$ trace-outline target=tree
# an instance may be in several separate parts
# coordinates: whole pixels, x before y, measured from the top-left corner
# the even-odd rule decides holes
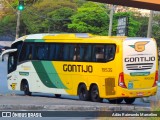
[[[18,3],[18,0],[9,0],[5,1],[1,1],[1,5],[0,14],[1,12],[0,17],[0,29],[1,27],[0,31],[0,35],[3,36],[9,36],[13,38],[15,37],[16,21],[16,7]]]
[[[16,15],[12,14],[13,15],[8,15],[3,17],[3,20],[2,18],[0,22],[0,26],[1,30],[0,28],[0,34],[3,35],[8,35],[13,37],[14,36],[15,36],[16,20]]]
[[[140,25],[139,29],[137,33],[137,37],[147,37],[148,23],[148,19],[150,19],[146,16],[138,16],[134,19],[137,21],[139,21]]]
[[[108,11],[105,6],[104,4],[100,4],[91,2],[87,2],[79,8],[78,9],[78,10],[71,18],[72,23],[68,25],[68,29],[69,28],[74,32],[87,32],[95,34],[103,35],[107,35],[108,33],[108,29],[109,17],[107,13]]]
[[[41,2],[37,2],[33,5],[30,7],[29,7],[24,11],[23,12],[22,17],[23,21],[26,26],[27,30],[29,33],[50,32],[50,31],[57,32],[66,32],[67,30],[66,24],[69,22],[65,20],[68,20],[69,18],[74,12],[77,8],[77,6],[74,2],[72,3],[71,1],[67,0],[65,0],[65,2],[61,0],[42,0]],[[61,29],[59,28],[62,27]],[[59,25],[61,26],[58,26]]]
[[[54,11],[47,14],[49,18],[52,18],[48,20],[49,27],[50,27],[49,31],[60,32],[69,32],[68,25],[70,23],[70,19],[69,18],[76,12],[71,8],[67,7],[64,7],[60,8],[56,10],[54,10]]]
[[[158,13],[157,15],[156,13],[153,19],[152,33],[152,37],[156,39],[157,42],[160,46],[160,41],[159,43],[160,39],[160,14]]]

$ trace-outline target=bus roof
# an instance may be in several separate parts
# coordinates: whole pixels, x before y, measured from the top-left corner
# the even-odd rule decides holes
[[[104,36],[94,35],[87,33],[63,33],[59,34],[57,33],[53,34],[49,33],[44,33],[40,34],[33,34],[24,36],[17,39],[12,43],[14,43],[20,41],[33,42],[31,41],[38,42],[58,42],[56,41],[61,42],[84,42],[85,39],[87,43],[87,41],[90,42],[96,42],[94,43],[101,42],[98,40],[101,40],[102,43],[107,41],[108,42],[116,42],[117,40],[119,41],[135,39],[137,40],[137,39],[141,40],[143,39],[148,40],[148,37],[147,39],[145,38],[138,38],[134,37],[132,38],[128,38],[125,36]],[[69,41],[64,41],[64,40],[68,40]]]
[[[121,36],[111,36],[113,37],[109,36],[102,36],[94,35],[87,33],[56,33],[58,34],[54,33],[56,34],[47,33],[43,33],[41,34],[36,34],[26,35],[25,39],[49,39],[47,40],[52,39],[73,39],[77,38],[75,39],[80,38],[80,39],[83,38],[94,38],[92,37],[96,38],[95,37],[105,38],[103,37],[108,38],[106,37],[111,38],[118,38],[116,37],[120,38],[124,38],[123,39],[127,37]]]
[[[87,33],[62,33],[58,34],[54,33],[56,34],[47,33],[44,33],[40,34],[32,34],[21,37],[15,40],[17,41],[21,40],[22,41],[28,39],[26,40],[31,39],[33,40],[38,39],[46,39],[48,40],[53,39],[51,40],[56,39],[76,39],[81,38],[79,39],[84,38],[97,38],[97,37],[101,39],[106,38],[104,39],[109,38],[114,38],[112,39],[116,38],[120,38],[123,39],[127,37],[123,36],[102,36],[94,35]]]

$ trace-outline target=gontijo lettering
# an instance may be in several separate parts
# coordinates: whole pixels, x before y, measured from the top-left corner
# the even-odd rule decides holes
[[[155,61],[156,59],[154,56],[152,57],[129,57],[125,58],[125,62],[142,62]]]
[[[64,64],[63,67],[63,71],[68,72],[66,71],[71,72],[87,72],[92,73],[93,72],[93,68],[92,65],[74,65],[68,64]]]

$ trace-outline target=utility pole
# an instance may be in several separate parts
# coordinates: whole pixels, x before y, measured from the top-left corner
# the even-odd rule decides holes
[[[151,38],[152,30],[152,26],[153,16],[153,12],[154,11],[150,10],[150,13],[148,25],[147,38]],[[144,97],[142,98],[143,102],[148,103],[150,101],[149,98],[150,97]]]
[[[16,39],[19,38],[19,31],[20,27],[19,29],[20,25],[20,11],[18,9],[17,14],[17,20],[16,33]]]
[[[112,34],[112,29],[113,19],[114,7],[116,6],[112,5],[111,4],[110,14],[109,18],[110,17],[109,27],[108,36],[111,36]]]
[[[152,34],[152,26],[153,16],[153,12],[154,11],[150,10],[150,13],[148,25],[147,37],[150,38]]]

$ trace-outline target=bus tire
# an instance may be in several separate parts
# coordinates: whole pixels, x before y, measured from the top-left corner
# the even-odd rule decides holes
[[[91,94],[91,100],[94,102],[102,102],[103,100],[101,97],[100,99],[98,87],[97,85],[93,85],[92,87],[91,85],[91,92],[90,90]]]
[[[109,103],[114,104],[119,104],[124,100],[122,98],[118,98],[116,99],[108,99]]]
[[[31,92],[29,90],[29,85],[27,81],[25,81],[25,83],[23,85],[23,90],[25,95],[30,96],[31,96]]]
[[[127,104],[132,104],[135,100],[135,98],[124,98],[124,100],[126,103]]]
[[[78,88],[78,95],[80,100],[84,101],[88,101],[90,98],[90,94],[88,90],[87,89],[87,88],[85,84],[81,84]]]
[[[55,94],[56,99],[57,98],[60,98],[61,96],[61,94]]]

